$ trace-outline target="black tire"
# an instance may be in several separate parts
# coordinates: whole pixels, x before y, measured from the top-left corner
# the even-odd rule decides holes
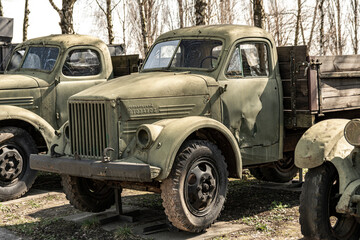
[[[80,177],[76,177],[67,175],[62,175],[62,181],[63,189],[66,195],[66,197],[74,207],[82,211],[93,212],[100,212],[104,211],[109,208],[113,205],[115,201],[114,194],[114,189],[110,188],[105,182],[101,181],[84,178]]]
[[[284,155],[284,159],[282,159],[267,166],[262,167],[250,168],[249,170],[250,172],[256,179],[266,181],[280,183],[285,183],[290,181],[295,177],[299,170],[300,169],[295,166],[294,160],[293,153],[289,153],[289,154]]]
[[[163,204],[167,216],[170,222],[176,227],[182,230],[192,232],[200,232],[208,228],[218,217],[224,205],[227,190],[228,178],[227,180],[228,172],[224,157],[221,152],[215,145],[208,141],[192,140],[184,143],[177,156],[170,174],[167,179],[163,181],[161,185]]]
[[[355,217],[337,213],[335,209],[340,198],[339,191],[339,179],[337,171],[333,164],[328,162],[314,169],[310,169],[306,175],[302,190],[300,197],[300,216],[301,232],[306,238],[313,239],[339,239],[343,240],[354,239],[358,240],[360,236],[360,226]]]
[[[34,141],[28,132],[20,128],[14,127],[4,127],[0,129],[0,134],[11,134],[14,136],[0,144],[0,200],[3,201],[15,199],[24,195],[31,187],[36,179],[37,171],[30,169],[29,158],[30,154],[35,154],[38,152]]]

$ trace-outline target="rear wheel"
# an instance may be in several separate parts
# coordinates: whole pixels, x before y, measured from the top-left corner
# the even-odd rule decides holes
[[[0,129],[0,134],[7,134],[13,136],[0,144],[0,200],[4,201],[18,198],[25,194],[31,187],[36,179],[37,171],[30,169],[29,160],[30,154],[36,154],[37,150],[36,145],[29,133],[22,129],[14,127],[4,127]]]
[[[289,153],[284,155],[284,158],[278,161],[273,163],[269,166],[260,167],[252,168],[249,169],[250,173],[257,179],[259,180],[275,182],[280,183],[285,183],[290,181],[295,177],[298,172],[299,168],[296,167],[294,161],[293,153]]]
[[[193,232],[200,232],[209,227],[218,217],[223,207],[225,200],[227,188],[227,166],[220,150],[213,144],[207,141],[194,140],[185,143],[179,152],[169,176],[161,185],[163,204],[167,216],[174,226],[182,230]]]
[[[360,226],[355,217],[338,213],[336,211],[336,206],[341,196],[339,193],[339,177],[336,168],[330,163],[326,163],[316,168],[310,169],[306,175],[305,180],[300,198],[300,221],[302,234],[310,239],[338,239],[345,240],[349,239],[358,240],[360,236]]]
[[[114,196],[114,189],[110,188],[105,182],[101,181],[84,178],[79,177],[75,177],[67,175],[62,175],[62,182],[63,188],[67,198],[74,207],[82,211],[95,212],[99,212],[104,211],[109,208],[113,205],[115,201]]]

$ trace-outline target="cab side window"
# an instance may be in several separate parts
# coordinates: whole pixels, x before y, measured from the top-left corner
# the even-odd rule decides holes
[[[99,74],[101,71],[101,63],[99,54],[97,51],[90,49],[77,49],[70,51],[66,58],[65,62],[63,66],[62,71],[65,76],[90,76]]]
[[[268,48],[267,43],[257,42],[255,43],[241,43],[237,45],[233,53],[226,72],[226,77],[231,78],[253,77],[264,76],[269,76],[269,69]]]

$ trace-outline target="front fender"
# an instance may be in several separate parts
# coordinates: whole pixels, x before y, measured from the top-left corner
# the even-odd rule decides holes
[[[350,154],[354,147],[347,143],[344,137],[344,127],[350,121],[345,119],[331,119],[322,121],[316,124],[307,130],[300,139],[296,147],[295,152],[295,165],[300,168],[314,168],[321,165],[326,161],[332,161],[339,158],[343,159]]]
[[[161,180],[166,179],[170,172],[176,156],[180,148],[186,139],[193,133],[201,129],[211,129],[220,133],[223,135],[230,145],[235,157],[236,171],[238,176],[241,177],[242,169],[242,164],[240,152],[237,142],[231,132],[221,123],[210,118],[195,116],[178,119],[164,120],[153,124],[164,127],[148,152],[148,164],[155,166],[160,167],[162,170],[156,180]]]
[[[37,130],[39,131],[45,140],[47,145],[48,149],[50,148],[51,141],[55,134],[55,131],[51,125],[45,120],[38,115],[26,109],[14,106],[6,105],[4,106],[0,106],[0,121],[7,120],[19,120],[27,123],[31,125]]]

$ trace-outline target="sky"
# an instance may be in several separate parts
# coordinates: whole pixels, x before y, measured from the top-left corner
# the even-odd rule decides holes
[[[29,0],[29,8],[30,12],[29,16],[28,39],[47,35],[52,34],[57,34],[62,32],[59,26],[60,17],[57,12],[53,9],[48,0]],[[4,17],[14,18],[14,26],[13,41],[11,42],[17,43],[22,42],[22,33],[24,13],[25,0],[2,0],[3,7]],[[87,11],[82,11],[88,7],[86,6],[79,6],[79,4],[85,5],[80,0],[79,3],[76,3],[74,9],[74,27],[76,32],[82,34],[91,34],[92,29],[91,25],[92,21],[89,17],[84,14]],[[77,24],[77,23],[81,22],[83,23],[85,20],[91,24],[83,24],[81,30]],[[61,9],[61,0],[54,0],[55,4]]]

